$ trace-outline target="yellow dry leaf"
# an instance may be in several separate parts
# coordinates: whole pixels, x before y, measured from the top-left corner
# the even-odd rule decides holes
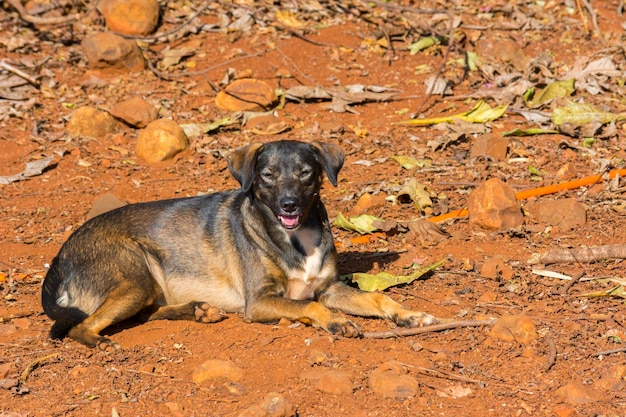
[[[288,27],[292,28],[297,29],[301,28],[305,26],[305,24],[298,20],[296,15],[290,11],[286,10],[277,10],[276,13],[276,20],[282,24]]]

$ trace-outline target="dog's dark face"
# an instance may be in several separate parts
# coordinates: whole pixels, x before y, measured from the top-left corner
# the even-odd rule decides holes
[[[337,175],[343,164],[343,152],[335,145],[314,142],[310,144],[293,141],[281,141],[264,144],[252,144],[235,151],[228,157],[229,167],[233,176],[241,183],[243,191],[252,193],[256,200],[269,208],[283,228],[290,230],[298,228],[307,217],[312,205],[318,200],[324,172],[333,185],[337,186]]]

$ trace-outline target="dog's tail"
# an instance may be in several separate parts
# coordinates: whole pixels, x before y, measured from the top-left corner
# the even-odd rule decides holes
[[[50,332],[51,339],[60,339],[64,337],[71,328],[85,320],[89,315],[78,308],[62,306],[61,300],[63,296],[59,291],[62,284],[65,280],[60,268],[58,266],[58,260],[56,257],[52,263],[43,283],[41,300],[44,312],[52,319],[55,320]]]

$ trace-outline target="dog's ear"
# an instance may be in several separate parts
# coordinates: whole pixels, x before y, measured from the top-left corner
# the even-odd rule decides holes
[[[336,187],[338,183],[337,178],[338,174],[344,163],[344,154],[339,146],[333,144],[318,142],[312,142],[311,147],[321,160],[325,173],[332,185]]]
[[[230,153],[227,157],[228,166],[231,173],[240,184],[244,192],[248,192],[253,184],[255,177],[255,172],[257,156],[262,149],[263,145],[259,143],[254,143],[238,149]]]

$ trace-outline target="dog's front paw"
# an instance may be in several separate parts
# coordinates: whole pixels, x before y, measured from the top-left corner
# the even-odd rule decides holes
[[[194,313],[195,321],[202,323],[214,323],[223,320],[226,316],[216,307],[206,303],[199,303],[195,305]]]
[[[429,314],[422,312],[418,312],[406,310],[403,314],[394,317],[394,320],[398,325],[411,328],[424,326],[438,323],[438,320],[433,316]]]
[[[360,329],[356,324],[349,320],[341,318],[336,318],[329,322],[326,326],[326,330],[333,334],[335,334],[350,338],[354,338],[361,337],[362,333]]]
[[[111,353],[116,352],[121,350],[121,347],[116,343],[110,339],[109,339],[105,337],[99,337],[95,346],[99,351]]]

